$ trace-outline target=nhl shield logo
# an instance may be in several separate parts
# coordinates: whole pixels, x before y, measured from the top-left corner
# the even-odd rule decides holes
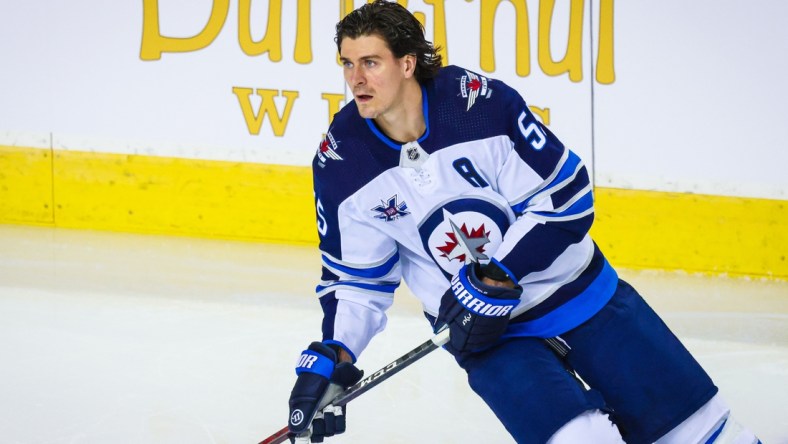
[[[419,153],[418,147],[412,146],[413,147],[409,147],[406,151],[407,156],[410,161],[414,161],[418,160],[420,156],[420,151]]]

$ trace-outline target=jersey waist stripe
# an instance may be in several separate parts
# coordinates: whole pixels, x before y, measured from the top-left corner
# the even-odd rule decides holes
[[[582,292],[575,297],[543,316],[537,319],[509,324],[506,332],[502,337],[532,336],[545,338],[559,335],[576,327],[586,321],[600,310],[610,300],[616,289],[618,282],[618,275],[605,259],[604,267],[595,280]]]
[[[340,264],[329,259],[326,255],[322,255],[322,261],[326,267],[333,271],[338,271],[346,275],[364,278],[380,278],[387,275],[399,261],[399,252],[393,255],[381,265],[365,268],[358,268]]]
[[[571,276],[550,294],[543,298],[537,303],[529,307],[527,310],[512,317],[512,323],[531,321],[542,317],[579,295],[595,282],[604,269],[606,260],[604,256],[596,244],[593,244],[593,250],[589,259],[576,276]]]

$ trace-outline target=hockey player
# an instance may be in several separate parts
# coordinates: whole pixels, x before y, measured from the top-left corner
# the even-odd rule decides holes
[[[377,1],[353,11],[338,23],[335,38],[346,82],[355,97],[335,117],[313,161],[315,200],[323,270],[318,292],[324,313],[322,342],[313,342],[302,354],[289,404],[291,437],[311,433],[313,443],[345,430],[344,409],[330,406],[318,412],[316,406],[331,381],[347,388],[362,377],[354,364],[373,336],[386,328],[386,311],[402,278],[420,301],[435,331],[448,325],[451,340],[445,347],[467,373],[470,387],[483,399],[518,443],[757,443],[755,435],[735,423],[712,380],[638,293],[618,276],[588,234],[594,217],[592,189],[584,163],[532,115],[521,96],[506,84],[455,66],[444,67],[416,18],[395,2]],[[586,389],[565,369],[574,369],[591,389]],[[564,350],[557,354],[548,342]]]

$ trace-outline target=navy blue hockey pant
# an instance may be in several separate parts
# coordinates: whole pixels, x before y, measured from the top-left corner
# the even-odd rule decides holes
[[[467,371],[470,386],[490,407],[518,443],[544,444],[563,424],[585,411],[597,408],[609,413],[627,443],[651,443],[675,427],[714,396],[717,390],[708,375],[658,316],[629,284],[620,280],[615,294],[606,306],[587,322],[560,336],[572,349],[563,361],[541,339],[521,337],[508,339],[487,351],[464,356],[457,361]],[[566,369],[566,365],[575,370],[592,389],[587,391]]]

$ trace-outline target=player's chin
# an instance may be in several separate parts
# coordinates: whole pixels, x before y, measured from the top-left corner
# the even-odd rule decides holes
[[[373,119],[377,117],[379,113],[378,113],[372,108],[368,106],[366,106],[360,105],[359,107],[358,105],[358,110],[361,117],[367,119]]]

